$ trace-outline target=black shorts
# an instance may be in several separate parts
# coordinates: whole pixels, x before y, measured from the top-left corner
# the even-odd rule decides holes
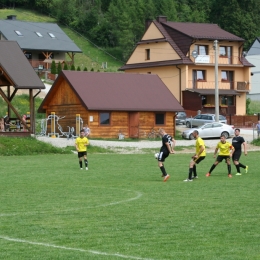
[[[200,156],[199,158],[195,159],[194,160],[196,164],[198,164],[203,160],[204,160],[206,156]]]
[[[235,151],[232,156],[232,160],[235,161],[239,161],[241,155],[241,151]]]
[[[85,151],[83,152],[78,152],[78,158],[85,157],[83,156],[87,155],[87,152]]]
[[[228,155],[218,155],[216,161],[221,162],[222,162],[222,161],[224,158],[227,163],[227,159],[230,159],[230,156]]]
[[[158,161],[163,162],[164,162],[167,157],[169,156],[169,152],[161,151],[159,152]]]

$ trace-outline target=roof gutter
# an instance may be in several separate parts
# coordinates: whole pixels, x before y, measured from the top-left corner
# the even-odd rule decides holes
[[[177,67],[179,66],[177,64],[176,67],[179,71],[179,103],[182,104],[182,102],[181,97],[182,99],[181,92],[181,68]]]

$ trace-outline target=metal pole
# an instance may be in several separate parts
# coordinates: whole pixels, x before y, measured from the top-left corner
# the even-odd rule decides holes
[[[215,57],[215,121],[218,122],[219,122],[219,99],[218,82],[218,41],[216,40],[214,41]]]

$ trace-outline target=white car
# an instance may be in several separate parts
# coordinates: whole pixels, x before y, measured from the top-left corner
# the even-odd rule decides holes
[[[199,132],[199,136],[202,138],[214,138],[218,137],[218,138],[222,135],[223,135],[227,138],[234,136],[234,126],[232,125],[228,125],[224,123],[216,122],[211,122],[213,123],[208,123],[201,126],[197,128],[194,128],[186,130],[182,133],[182,138],[187,139],[193,140],[194,138],[192,134],[194,130],[197,130]]]

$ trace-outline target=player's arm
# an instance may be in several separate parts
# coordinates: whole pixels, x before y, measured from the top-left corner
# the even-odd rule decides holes
[[[89,144],[89,140],[87,138],[87,143],[86,141],[85,146],[88,146]]]
[[[170,145],[168,141],[165,143],[165,144],[169,152],[169,153],[173,154],[174,152],[172,150]]]
[[[243,142],[244,150],[244,154],[247,155],[247,151],[246,142]]]
[[[216,147],[215,150],[213,157],[215,158],[218,151],[218,147]]]
[[[176,144],[176,140],[173,138],[172,137],[171,145],[171,149],[173,153],[175,153],[174,149]]]
[[[194,158],[199,158],[201,154],[205,149],[206,148],[202,145],[200,145],[200,149],[198,153],[199,154],[195,154]]]
[[[230,157],[232,157],[234,152],[235,152],[235,149],[231,144],[230,149]]]

